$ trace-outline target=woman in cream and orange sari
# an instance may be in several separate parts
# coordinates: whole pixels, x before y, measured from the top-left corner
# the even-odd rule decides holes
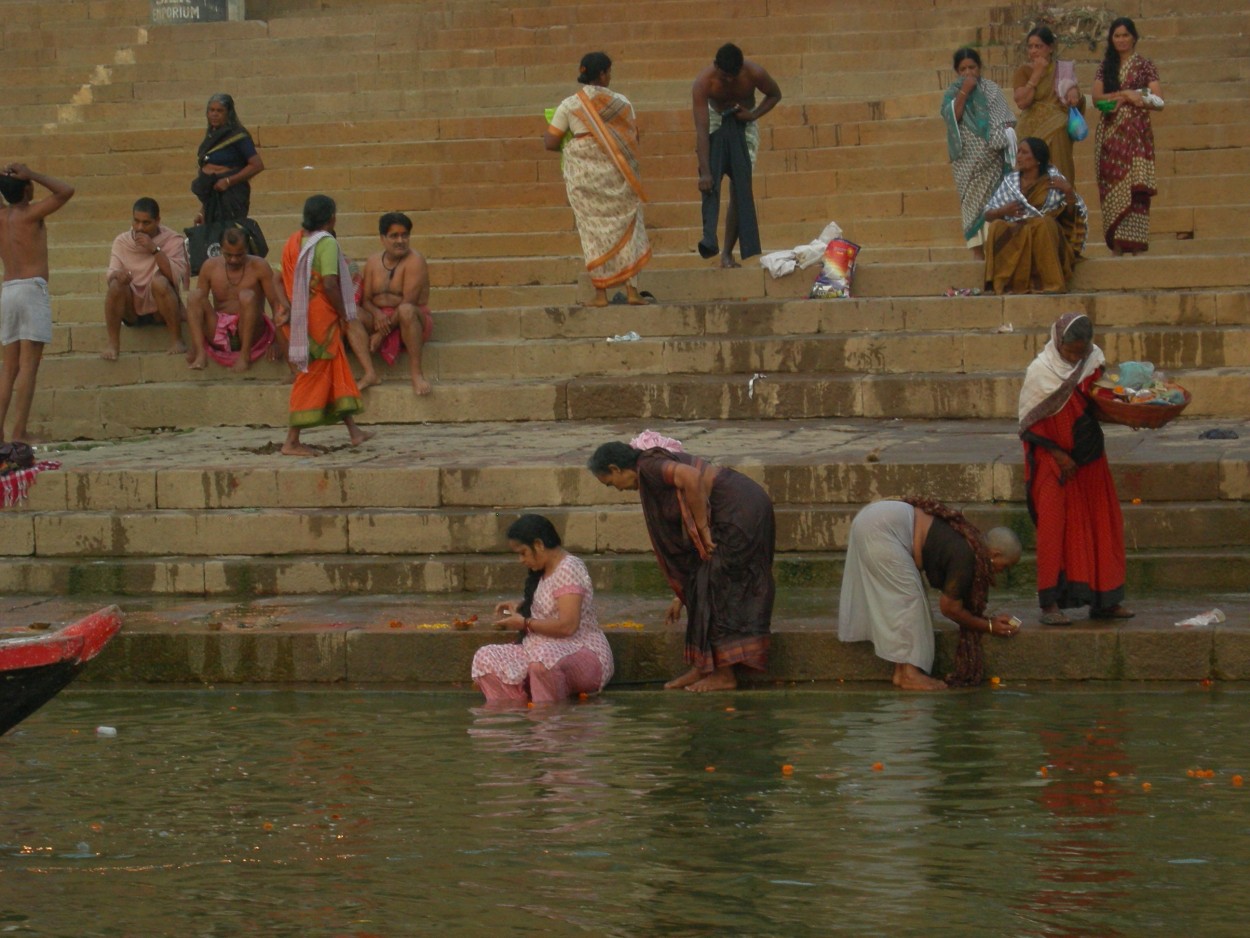
[[[1072,141],[1068,131],[1069,108],[1075,106],[1084,115],[1084,99],[1075,79],[1075,65],[1072,61],[1055,59],[1056,39],[1051,30],[1043,25],[1030,30],[1027,40],[1028,63],[1017,69],[1012,80],[1014,102],[1021,112],[1016,132],[1020,138],[1035,137],[1042,139],[1049,149],[1052,163],[1067,180],[1075,182]]]
[[[1018,145],[1016,171],[1007,174],[987,205],[984,214],[987,225],[985,240],[985,287],[995,293],[1065,293],[1077,260],[1084,248],[1087,226],[1087,207],[1071,184],[1050,162],[1049,149],[1039,138],[1024,138]]]
[[[607,289],[625,283],[629,304],[642,305],[648,301],[637,290],[636,277],[651,257],[651,248],[644,225],[642,204],[645,198],[639,172],[638,139],[634,110],[627,98],[608,89],[612,62],[602,51],[586,54],[580,64],[578,81],[584,86],[578,93],[565,99],[555,110],[544,136],[544,146],[551,151],[563,150],[563,174],[595,294],[592,306],[601,307],[608,305]]]

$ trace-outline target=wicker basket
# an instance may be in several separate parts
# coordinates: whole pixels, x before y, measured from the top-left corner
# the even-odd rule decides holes
[[[1117,399],[1112,391],[1106,388],[1096,387],[1091,398],[1097,416],[1100,420],[1123,425],[1138,429],[1154,429],[1161,428],[1181,414],[1192,399],[1189,392],[1177,385],[1169,385],[1170,389],[1180,390],[1184,396],[1183,404],[1128,403]]]

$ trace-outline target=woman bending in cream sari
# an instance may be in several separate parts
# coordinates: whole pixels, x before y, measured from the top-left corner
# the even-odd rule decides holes
[[[1087,207],[1071,184],[1050,162],[1049,149],[1039,138],[1026,138],[1020,141],[1017,152],[1017,171],[1007,174],[987,205],[984,214],[987,224],[985,243],[985,287],[996,293],[1065,293],[1077,259],[1084,248],[1087,226]]]
[[[609,90],[611,60],[602,51],[584,55],[578,71],[584,89],[560,102],[543,137],[546,150],[564,150],[563,174],[595,294],[592,306],[603,307],[608,304],[606,289],[625,283],[630,305],[644,305],[647,301],[638,292],[635,278],[651,257],[651,248],[644,226],[642,204],[645,198],[637,160],[638,138],[633,107],[625,97]]]

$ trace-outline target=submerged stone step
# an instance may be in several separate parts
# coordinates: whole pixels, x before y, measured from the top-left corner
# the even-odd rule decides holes
[[[492,602],[516,594],[509,590],[488,596],[443,598],[385,595],[331,599],[316,595],[255,602],[132,600],[122,603],[127,625],[81,679],[97,683],[399,683],[468,686],[471,657],[480,646],[513,640],[489,626]],[[1242,590],[1219,593],[1140,593],[1136,598],[1137,618],[1126,622],[1096,622],[1078,617],[1073,626],[1060,629],[1040,627],[1026,597],[991,593],[994,607],[1014,612],[1026,621],[1014,639],[983,641],[986,674],[1009,686],[1012,682],[1067,680],[1245,680],[1250,677],[1250,600]],[[837,589],[824,588],[781,592],[774,615],[769,672],[744,678],[748,686],[807,681],[889,682],[890,665],[875,657],[869,642],[842,644],[836,637]],[[615,686],[664,681],[682,669],[683,626],[663,626],[664,597],[598,594],[595,601],[615,659]],[[38,615],[48,621],[67,619],[89,607],[86,597],[32,603],[20,600],[22,618]],[[937,674],[952,667],[958,632],[937,616]],[[1227,621],[1206,628],[1178,629],[1173,623],[1219,604]],[[479,618],[463,631],[451,627],[454,619]]]

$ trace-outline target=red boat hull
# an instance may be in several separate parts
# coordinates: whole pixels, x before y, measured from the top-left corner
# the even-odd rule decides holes
[[[120,629],[123,615],[117,606],[109,606],[55,632],[0,640],[0,734],[4,733],[36,711],[76,677],[91,659],[101,651]]]

